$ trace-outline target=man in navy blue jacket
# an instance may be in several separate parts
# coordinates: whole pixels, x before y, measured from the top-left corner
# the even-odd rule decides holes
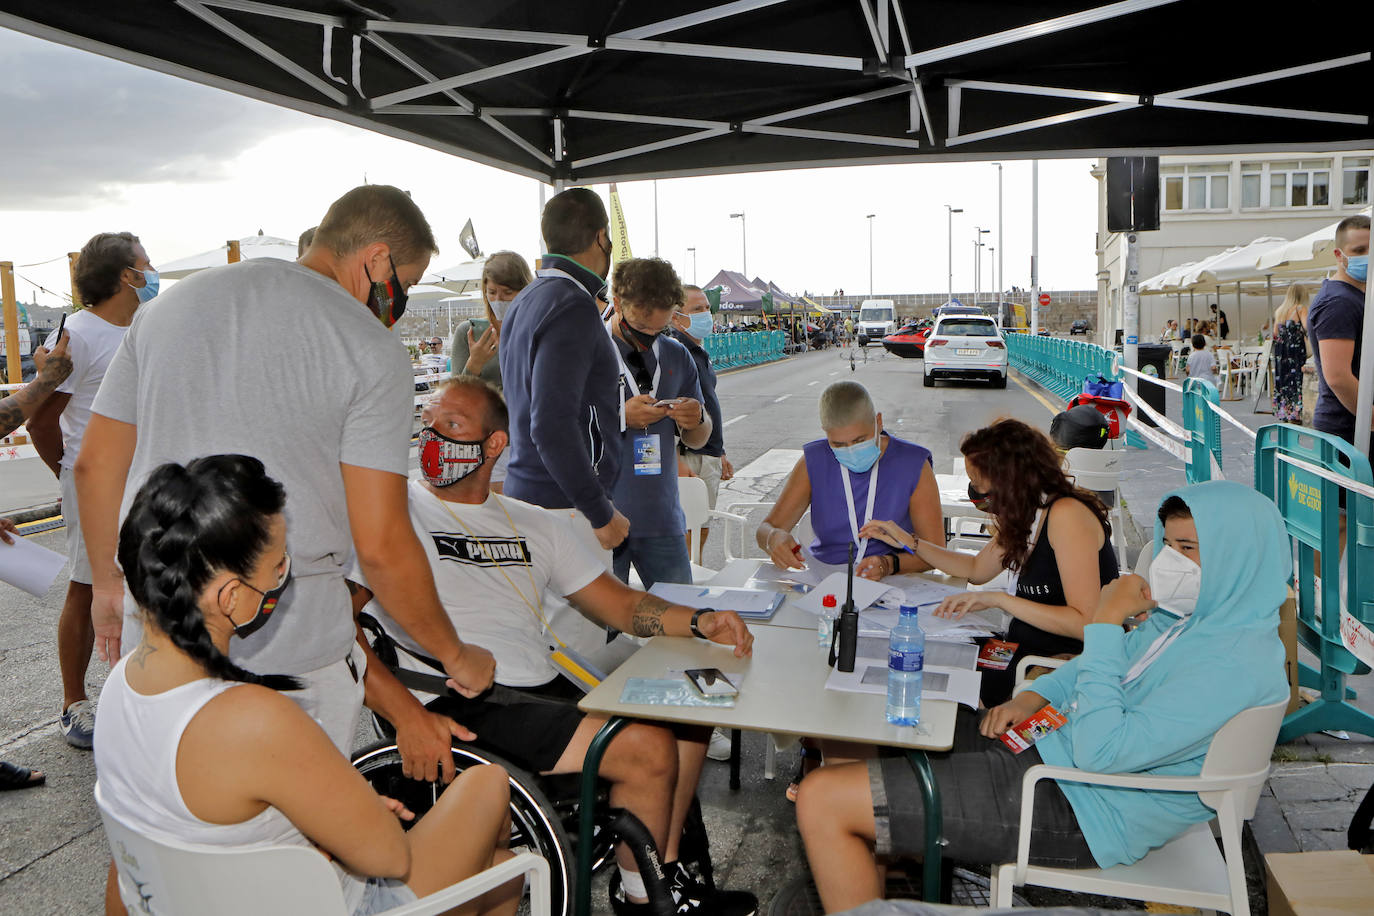
[[[620,468],[621,401],[619,359],[602,321],[597,296],[610,269],[612,249],[606,208],[598,196],[588,188],[572,188],[553,196],[543,211],[540,228],[548,250],[534,279],[514,300],[504,321],[500,351],[501,374],[510,415],[511,458],[504,492],[508,496],[551,509],[573,510],[587,522],[605,551],[618,546],[629,534],[629,522],[613,503],[611,496]]]

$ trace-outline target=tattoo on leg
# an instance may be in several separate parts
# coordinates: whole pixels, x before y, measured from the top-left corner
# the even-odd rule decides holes
[[[645,593],[637,605],[632,616],[632,631],[635,636],[644,637],[664,635],[665,631],[662,621],[663,614],[671,605],[659,597]]]

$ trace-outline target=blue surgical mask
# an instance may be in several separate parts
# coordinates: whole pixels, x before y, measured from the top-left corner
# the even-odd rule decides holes
[[[708,311],[693,313],[688,316],[690,324],[688,330],[689,334],[699,340],[703,340],[714,332],[712,313]]]
[[[145,304],[150,301],[159,293],[159,274],[153,267],[140,271],[136,268],[130,268],[142,274],[146,284],[142,287],[133,287],[140,303]]]
[[[881,451],[878,439],[878,432],[875,423],[875,435],[872,439],[849,446],[839,447],[831,446],[832,451],[840,464],[853,473],[864,473],[871,469],[880,457]]]
[[[1359,256],[1352,256],[1347,259],[1345,271],[1352,279],[1362,283],[1367,282],[1368,259],[1368,255],[1361,255]]]

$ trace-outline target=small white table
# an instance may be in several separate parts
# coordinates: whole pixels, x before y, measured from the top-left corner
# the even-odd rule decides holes
[[[976,508],[969,498],[968,491],[970,480],[968,476],[960,474],[937,474],[936,480],[940,495],[942,513],[946,520],[953,517],[989,518],[987,513]]]
[[[677,637],[654,637],[581,700],[579,709],[609,717],[588,748],[583,764],[576,909],[577,916],[590,914],[591,844],[596,778],[605,749],[616,733],[633,719],[790,734],[906,749],[922,791],[926,814],[926,851],[923,888],[928,899],[939,900],[942,819],[939,794],[924,751],[946,751],[952,746],[957,704],[948,700],[922,702],[920,727],[893,726],[886,721],[884,695],[827,690],[824,685],[829,672],[826,653],[818,647],[813,626],[808,630],[782,626],[756,627],[752,658],[737,659],[730,648],[702,641]],[[664,678],[668,671],[712,666],[742,676],[740,695],[734,707],[623,704],[619,699],[629,677]]]

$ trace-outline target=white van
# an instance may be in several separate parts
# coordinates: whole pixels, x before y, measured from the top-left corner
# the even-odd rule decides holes
[[[897,330],[895,304],[891,299],[868,299],[861,302],[856,331],[859,345],[865,347],[869,341],[878,341]]]

